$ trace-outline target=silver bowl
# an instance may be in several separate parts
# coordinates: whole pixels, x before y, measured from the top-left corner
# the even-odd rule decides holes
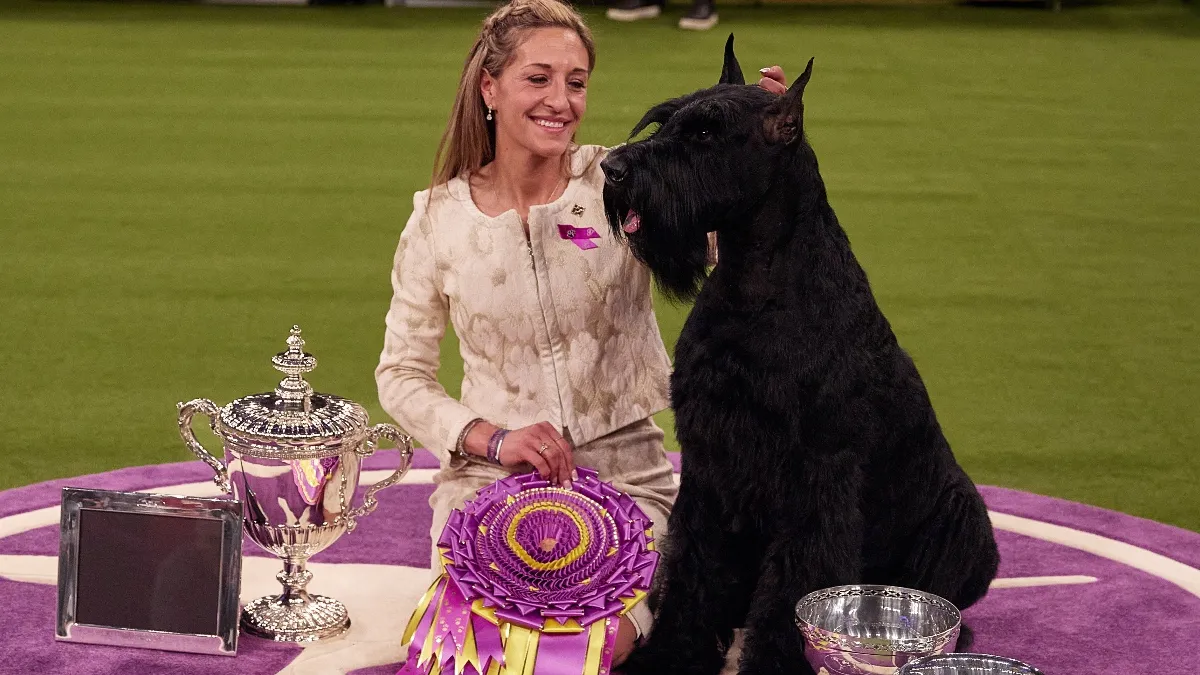
[[[805,639],[805,657],[815,672],[831,675],[895,675],[900,667],[914,659],[940,653],[955,646],[961,627],[961,614],[953,604],[936,595],[902,587],[875,585],[850,585],[824,589],[808,594],[798,602],[796,609],[797,624]]]
[[[941,654],[912,660],[899,670],[900,675],[1044,675],[1041,671],[1027,664],[1008,658],[984,654],[960,653],[962,654]]]

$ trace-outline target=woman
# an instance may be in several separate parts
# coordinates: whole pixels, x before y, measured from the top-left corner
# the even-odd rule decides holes
[[[602,204],[601,147],[577,147],[572,140],[586,110],[587,84],[596,59],[591,33],[575,10],[556,0],[514,0],[487,17],[464,67],[451,117],[437,152],[433,188],[415,194],[413,212],[400,238],[392,278],[394,294],[386,320],[385,342],[376,376],[382,406],[403,428],[442,460],[430,502],[434,512],[431,534],[436,542],[450,514],[482,487],[514,471],[535,470],[555,484],[569,484],[577,464],[597,469],[601,477],[632,496],[653,520],[656,540],[665,540],[668,514],[676,493],[660,430],[650,416],[666,408],[670,364],[653,314],[649,274],[609,232]],[[464,368],[461,402],[450,397],[438,382],[439,346],[449,319],[459,339]],[[639,603],[621,622],[614,663],[620,663],[651,622],[647,603]],[[760,84],[774,91],[784,90],[777,67]]]

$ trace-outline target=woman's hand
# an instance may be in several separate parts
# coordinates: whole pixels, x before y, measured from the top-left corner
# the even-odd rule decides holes
[[[760,70],[762,76],[758,82],[758,86],[770,92],[781,95],[787,92],[787,85],[784,73],[780,66],[775,65]]]
[[[505,438],[501,447],[499,458],[503,466],[513,468],[525,464],[532,465],[538,472],[541,477],[556,485],[569,487],[571,480],[577,480],[572,447],[549,422],[541,422],[536,424],[510,431]]]
[[[614,651],[612,659],[612,666],[615,668],[623,664],[632,652],[634,648],[637,636],[636,631],[630,619],[626,616],[621,616],[614,647]]]
[[[505,436],[499,450],[499,461],[502,466],[512,468],[531,465],[541,477],[558,486],[569,487],[570,481],[577,480],[572,446],[549,422],[542,422],[509,431]],[[464,447],[470,454],[487,457],[487,445],[491,437],[499,428],[487,422],[481,422],[472,427],[464,443]]]

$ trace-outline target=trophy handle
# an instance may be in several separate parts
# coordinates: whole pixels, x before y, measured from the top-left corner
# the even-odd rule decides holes
[[[213,479],[214,483],[226,494],[233,494],[227,468],[224,464],[209,453],[197,440],[191,425],[194,415],[198,413],[207,416],[209,420],[209,425],[214,434],[220,435],[217,430],[217,420],[220,410],[210,399],[196,399],[183,403],[176,404],[179,410],[178,426],[181,438],[190,450],[201,460],[210,466],[216,474]]]
[[[393,425],[382,423],[368,429],[363,448],[357,452],[364,457],[372,455],[377,447],[378,438],[382,437],[392,441],[401,452],[400,465],[396,471],[385,479],[377,483],[368,489],[362,505],[347,512],[346,517],[348,530],[353,530],[356,525],[356,519],[364,516],[374,511],[378,504],[375,494],[379,491],[397,483],[409,469],[413,458],[413,446],[411,437]]]

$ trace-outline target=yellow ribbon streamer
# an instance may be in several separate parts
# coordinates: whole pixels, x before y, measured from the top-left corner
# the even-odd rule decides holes
[[[622,598],[621,601],[624,605],[624,609],[620,613],[621,616],[628,612],[648,594],[644,591],[638,590],[634,590],[634,596],[627,598]]]
[[[606,627],[608,619],[592,623],[589,629],[589,639],[583,673],[590,674],[594,674],[599,672],[602,656],[606,641]]]
[[[431,585],[419,601],[402,635],[402,643],[406,648],[413,638],[422,618],[426,612],[439,584],[443,581],[444,577],[439,576]]]
[[[508,634],[504,643],[505,675],[523,675],[525,660],[529,641],[528,637],[529,629],[522,626],[512,625],[510,624],[506,626]]]
[[[423,666],[428,662],[429,658],[435,656],[440,657],[441,645],[436,645],[437,649],[435,654],[434,634],[437,632],[436,628],[440,617],[441,603],[439,603],[432,618],[431,628],[426,637],[419,656],[418,665]],[[434,664],[440,672],[440,658],[435,658]]]
[[[525,660],[523,675],[533,675],[540,636],[540,632],[535,630],[529,630],[528,644],[526,650],[526,662]]]

